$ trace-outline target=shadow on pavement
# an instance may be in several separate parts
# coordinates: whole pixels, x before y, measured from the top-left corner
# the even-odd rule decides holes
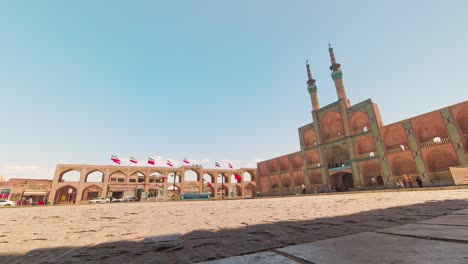
[[[190,263],[247,254],[297,244],[391,227],[404,224],[413,223],[435,217],[448,214],[456,210],[468,208],[468,200],[445,200],[443,201],[431,201],[414,205],[367,211],[349,215],[300,221],[283,221],[277,222],[265,219],[264,224],[254,225],[248,225],[244,222],[245,227],[236,229],[210,230],[198,230],[182,235],[175,235],[167,237],[153,237],[160,242],[147,244],[143,241],[124,241],[104,243],[89,247],[71,247],[49,248],[33,250],[22,256],[4,254],[0,256],[0,263],[159,263]]]

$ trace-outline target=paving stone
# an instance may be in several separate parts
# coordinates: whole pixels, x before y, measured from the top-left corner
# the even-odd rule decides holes
[[[286,247],[278,250],[285,253],[317,264],[338,263],[381,263],[385,264],[396,263],[402,264],[457,263],[467,263],[468,255],[468,245],[464,244],[399,236],[370,232],[365,232],[359,234],[318,241],[299,245]]]
[[[409,235],[424,238],[431,238],[448,239],[456,241],[464,242],[468,242],[468,226],[461,226],[439,225],[413,224],[408,224],[400,226],[389,228],[377,231],[377,232],[381,233],[392,234]]]
[[[239,256],[216,260],[204,262],[200,262],[197,264],[245,264],[249,263],[262,264],[297,264],[299,263],[287,258],[282,256],[278,254],[271,252],[263,252],[247,255]]]
[[[153,236],[145,237],[144,240],[144,244],[149,244],[154,245],[155,250],[159,251],[168,252],[176,250],[182,248],[184,243],[181,234],[168,234],[170,235],[157,236]]]
[[[438,217],[423,221],[422,221],[418,223],[428,224],[432,224],[449,225],[468,226],[468,215],[458,215],[452,214],[454,215],[447,215]]]
[[[468,215],[468,209],[463,209],[465,210],[459,210],[454,212],[453,214],[457,215],[461,215],[459,214],[464,215]]]

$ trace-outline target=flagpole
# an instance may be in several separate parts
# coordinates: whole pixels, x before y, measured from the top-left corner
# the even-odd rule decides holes
[[[221,172],[222,178],[222,199],[224,199],[224,173]]]
[[[175,192],[176,182],[176,175],[177,175],[175,171],[174,174],[174,186],[173,184],[174,197],[175,199],[176,190]]]

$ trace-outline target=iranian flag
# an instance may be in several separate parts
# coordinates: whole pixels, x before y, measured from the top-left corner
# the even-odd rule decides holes
[[[183,160],[184,163],[189,164],[190,163],[185,157]]]
[[[232,169],[233,169],[233,167],[231,163],[228,163],[228,167]]]
[[[153,158],[149,157],[148,160],[148,164],[153,165],[155,165],[155,160]]]
[[[138,163],[138,162],[135,158],[131,157],[130,158],[130,162],[134,163]]]
[[[173,165],[170,160],[167,160],[166,164],[171,167],[173,167]]]
[[[120,164],[121,162],[119,158],[117,156],[113,155],[112,154],[111,159],[114,163]]]
[[[215,162],[215,167],[220,167],[220,164],[217,162]]]
[[[237,174],[234,175],[237,182],[241,182],[241,176]]]

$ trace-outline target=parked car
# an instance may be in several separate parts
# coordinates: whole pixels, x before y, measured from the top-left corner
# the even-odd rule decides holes
[[[0,207],[10,207],[18,205],[15,203],[17,202],[15,202],[8,200],[0,200]]]
[[[111,202],[124,202],[124,198],[123,197],[119,198],[112,197],[111,200]]]
[[[138,198],[136,197],[127,197],[123,198],[123,201],[126,202],[134,202],[138,201]]]
[[[94,204],[99,203],[110,203],[110,199],[105,197],[100,197],[93,199],[88,202],[92,204],[93,202]]]

